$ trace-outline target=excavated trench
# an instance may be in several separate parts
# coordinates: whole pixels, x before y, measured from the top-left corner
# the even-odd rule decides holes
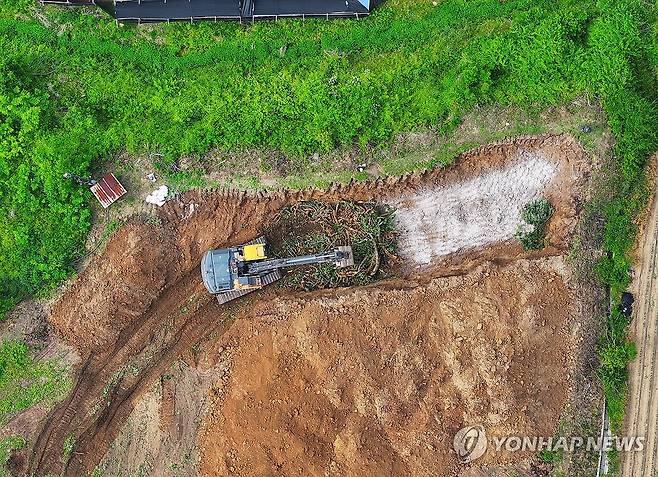
[[[583,188],[587,181],[589,165],[580,146],[571,137],[563,136],[522,137],[473,150],[460,156],[455,166],[402,177],[334,186],[327,190],[284,191],[273,193],[250,193],[227,190],[192,191],[176,198],[155,211],[161,223],[156,226],[136,217],[115,232],[103,253],[95,258],[55,305],[50,319],[58,334],[81,353],[82,363],[75,373],[75,385],[69,396],[53,410],[42,426],[32,448],[14,460],[15,469],[39,476],[49,472],[71,476],[88,475],[99,463],[141,397],[163,376],[175,361],[208,336],[221,337],[246,309],[261,307],[265,297],[293,298],[290,292],[275,287],[258,292],[230,306],[219,306],[204,290],[197,267],[204,250],[243,243],[264,232],[271,217],[284,206],[306,200],[333,202],[340,200],[374,201],[395,207],[400,236],[399,253],[404,262],[400,278],[371,285],[366,289],[403,290],[411,283],[430,283],[435,277],[458,277],[489,262],[500,266],[521,259],[540,259],[564,254],[578,218]],[[514,240],[520,207],[537,196],[546,196],[557,209],[548,228],[549,244],[540,252],[526,253]],[[304,300],[361,293],[359,287],[347,290],[327,290],[303,295]],[[62,459],[62,445],[69,435],[76,439],[69,460]]]

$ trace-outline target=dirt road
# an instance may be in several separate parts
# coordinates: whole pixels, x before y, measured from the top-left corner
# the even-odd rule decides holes
[[[629,436],[645,436],[645,447],[643,451],[623,454],[622,476],[627,477],[655,475],[658,458],[658,373],[656,369],[658,358],[658,313],[655,307],[658,294],[658,202],[654,195],[650,215],[646,228],[641,235],[643,241],[639,250],[639,275],[633,286],[635,297],[635,314],[633,318],[632,333],[638,348],[638,357],[630,366],[629,402],[625,434]]]

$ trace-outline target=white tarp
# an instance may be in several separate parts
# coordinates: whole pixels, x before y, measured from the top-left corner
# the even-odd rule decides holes
[[[168,186],[163,185],[148,195],[145,200],[146,202],[154,205],[161,206],[165,204],[168,193]]]

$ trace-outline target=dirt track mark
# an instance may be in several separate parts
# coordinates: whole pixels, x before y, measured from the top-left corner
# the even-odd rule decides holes
[[[632,286],[636,298],[632,329],[638,349],[638,358],[630,364],[629,401],[625,435],[646,437],[644,451],[624,453],[622,476],[627,477],[655,475],[658,450],[658,373],[656,367],[658,360],[658,314],[656,308],[656,300],[658,295],[658,202],[654,194],[650,217],[644,232],[644,238],[639,251],[639,277]]]
[[[91,469],[79,469],[80,453],[89,458],[93,455],[95,445],[90,449],[86,448],[90,442],[84,434],[106,432],[112,419],[124,406],[135,389],[153,376],[152,371],[160,360],[156,359],[139,374],[136,382],[133,376],[117,373],[131,358],[143,352],[153,340],[154,330],[158,330],[161,318],[169,313],[172,301],[183,302],[198,286],[196,276],[189,276],[172,289],[172,293],[165,295],[146,320],[138,321],[121,332],[121,336],[114,347],[104,352],[93,354],[86,360],[76,378],[76,386],[68,398],[52,413],[45,426],[46,431],[39,436],[34,448],[31,464],[39,476],[41,472],[57,469],[48,463],[57,462],[62,449],[53,448],[52,443],[66,439],[73,429],[83,432],[83,437],[76,439],[73,456],[66,470],[66,475],[86,475]],[[200,338],[199,334],[212,331],[211,323],[199,323],[191,331],[184,327],[188,334],[182,339],[171,340],[166,342],[178,350],[190,341]],[[94,408],[99,405],[103,407],[103,395],[109,399],[109,405],[97,413]],[[153,353],[162,356],[167,352],[167,347]],[[212,301],[206,299],[205,304],[214,305]],[[116,382],[115,386],[108,386],[111,382]],[[208,318],[214,313],[207,313]],[[100,434],[96,438],[103,438]]]

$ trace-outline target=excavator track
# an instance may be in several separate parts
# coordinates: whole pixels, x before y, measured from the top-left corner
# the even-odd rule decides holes
[[[255,291],[255,289],[251,289],[249,290],[234,290],[229,292],[223,293],[216,295],[216,298],[219,304],[224,304],[228,302],[246,295],[251,292]],[[260,236],[245,243],[245,245],[260,244],[266,244],[265,236]]]

